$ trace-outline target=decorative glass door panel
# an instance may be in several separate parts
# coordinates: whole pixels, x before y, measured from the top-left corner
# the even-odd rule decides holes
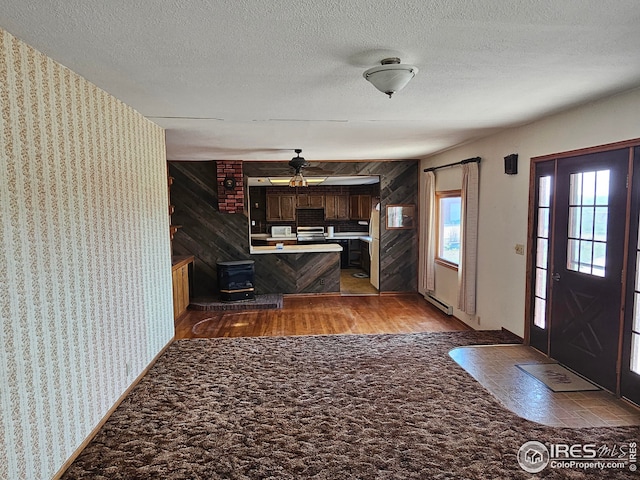
[[[551,188],[552,176],[544,176],[539,178],[538,196],[539,202],[537,209],[537,217],[538,224],[536,242],[536,254],[535,294],[534,313],[534,324],[541,329],[546,329],[547,280],[549,265],[549,235]]]
[[[546,162],[537,165],[534,183],[535,187],[535,202],[533,215],[534,223],[534,255],[532,269],[531,316],[529,341],[531,345],[544,353],[548,353],[548,319],[549,281],[551,237],[551,228],[553,213],[554,172],[555,162]]]
[[[604,277],[606,266],[606,250],[607,234],[610,170],[601,170],[575,173],[570,175],[570,187],[567,256],[567,269],[578,272]]]
[[[631,334],[631,350],[629,364],[630,371],[640,376],[640,256],[637,251],[636,254],[638,261],[636,264],[636,275],[633,299],[634,306],[632,315],[633,315]]]
[[[618,360],[621,327],[620,318],[622,295],[621,277],[623,268],[627,194],[626,181],[629,155],[626,149],[560,159],[557,164],[552,247],[550,251],[552,269],[548,278],[551,299],[548,311],[550,356],[609,390],[616,391],[617,383],[616,364]]]

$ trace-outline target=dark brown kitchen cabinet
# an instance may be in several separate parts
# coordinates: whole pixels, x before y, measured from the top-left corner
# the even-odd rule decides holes
[[[369,220],[371,211],[371,195],[351,195],[349,198],[349,215],[351,220]]]
[[[342,194],[327,194],[325,197],[325,220],[349,220],[349,196]]]
[[[311,195],[313,194],[297,194],[297,208],[323,208],[325,201],[325,196],[321,194]]]
[[[267,222],[276,221],[295,221],[296,195],[266,195],[266,218]]]

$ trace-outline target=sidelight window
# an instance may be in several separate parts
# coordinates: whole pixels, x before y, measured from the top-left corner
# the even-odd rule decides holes
[[[537,229],[536,234],[536,252],[534,304],[534,325],[542,329],[546,328],[547,283],[549,263],[549,240],[551,209],[551,200],[552,176],[544,176],[539,178],[538,183]]]
[[[610,171],[606,170],[575,173],[570,176],[569,218],[568,225],[567,269],[604,278],[606,269],[607,231],[609,207],[609,193]]]
[[[634,295],[634,301],[633,318],[631,336],[631,345],[630,370],[640,375],[640,230],[638,237],[639,243],[636,247],[636,269]]]

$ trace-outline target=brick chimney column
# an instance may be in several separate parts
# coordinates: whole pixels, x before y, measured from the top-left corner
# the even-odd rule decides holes
[[[243,213],[244,207],[244,191],[242,165],[242,161],[216,161],[218,192],[218,208],[221,213]],[[231,188],[224,183],[231,180],[236,184]]]

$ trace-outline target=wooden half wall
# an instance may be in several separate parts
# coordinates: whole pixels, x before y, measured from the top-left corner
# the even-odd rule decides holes
[[[171,203],[176,207],[171,220],[181,227],[173,238],[173,255],[195,255],[193,286],[193,296],[210,296],[217,292],[216,261],[256,260],[256,289],[258,293],[318,293],[339,291],[339,281],[331,275],[320,283],[321,273],[329,268],[331,254],[283,254],[249,255],[248,219],[245,214],[220,213],[218,209],[218,186],[216,182],[216,162],[169,162],[169,174],[175,179],[171,188]],[[386,162],[314,162],[313,166],[335,175],[380,175],[381,228],[380,247],[380,292],[414,292],[417,288],[418,228],[406,230],[386,230],[384,226],[386,221],[385,208],[388,204],[418,204],[418,161]],[[269,176],[275,171],[287,171],[286,162],[243,162],[244,175],[250,177]],[[324,255],[326,261],[320,262],[313,255]],[[296,282],[291,281],[292,273],[299,277]]]

